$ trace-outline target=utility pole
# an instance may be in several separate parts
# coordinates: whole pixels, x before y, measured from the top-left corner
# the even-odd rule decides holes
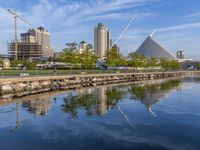
[[[8,12],[12,14],[14,18],[14,34],[15,40],[14,38],[15,44],[14,43],[15,47],[14,45],[15,53],[15,58],[17,61],[18,57],[18,45],[17,30],[17,18],[18,18],[24,22],[30,25],[32,25],[30,23],[18,15],[17,16],[16,10],[12,10],[8,9]]]

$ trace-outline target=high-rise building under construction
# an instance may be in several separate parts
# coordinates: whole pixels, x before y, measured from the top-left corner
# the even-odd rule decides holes
[[[22,42],[27,43],[37,43],[42,46],[42,56],[45,57],[53,57],[53,52],[54,54],[53,48],[51,46],[51,42],[50,40],[51,36],[49,32],[45,29],[42,27],[40,27],[36,29],[30,29],[27,33],[23,33],[21,34],[21,38]]]
[[[19,60],[32,59],[37,59],[43,57],[47,58],[49,57],[53,57],[54,53],[54,51],[52,47],[51,48],[50,40],[51,36],[49,32],[45,29],[42,27],[40,27],[36,29],[29,29],[28,32],[24,33],[21,34],[21,40],[22,41],[18,42],[18,48],[17,46],[18,52],[17,50],[18,55],[17,55]],[[13,59],[15,58],[15,54],[14,47],[15,46],[14,42],[12,42],[8,44],[8,52],[11,59]]]

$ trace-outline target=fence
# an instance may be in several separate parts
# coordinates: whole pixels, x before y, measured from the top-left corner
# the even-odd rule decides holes
[[[37,76],[54,75],[62,75],[79,74],[95,74],[118,73],[127,73],[144,72],[150,72],[154,71],[161,72],[161,71],[163,72],[165,70],[141,70],[143,71],[135,70],[0,70],[0,76],[3,77],[8,77],[25,76]],[[169,71],[168,69],[167,71]]]

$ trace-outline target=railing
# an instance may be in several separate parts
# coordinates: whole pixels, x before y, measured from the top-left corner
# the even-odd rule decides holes
[[[172,70],[142,70],[143,71],[135,70],[94,70],[96,69],[92,70],[92,69],[90,70],[0,70],[0,77],[8,77],[31,76],[39,76],[52,75],[62,75],[79,74],[103,74],[110,73],[108,74],[115,73],[134,73],[151,72],[166,72],[170,71],[171,72]],[[174,70],[172,71],[181,71],[179,70]]]

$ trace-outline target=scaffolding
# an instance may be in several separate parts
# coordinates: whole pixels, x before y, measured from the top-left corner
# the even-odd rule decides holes
[[[15,46],[15,42],[10,42],[12,43],[8,43],[8,54],[11,60],[14,60],[16,57],[17,54],[17,59],[20,60],[33,60],[40,59],[42,56],[42,46],[40,44],[36,43],[28,43],[18,42],[17,45],[17,53],[16,55]]]

